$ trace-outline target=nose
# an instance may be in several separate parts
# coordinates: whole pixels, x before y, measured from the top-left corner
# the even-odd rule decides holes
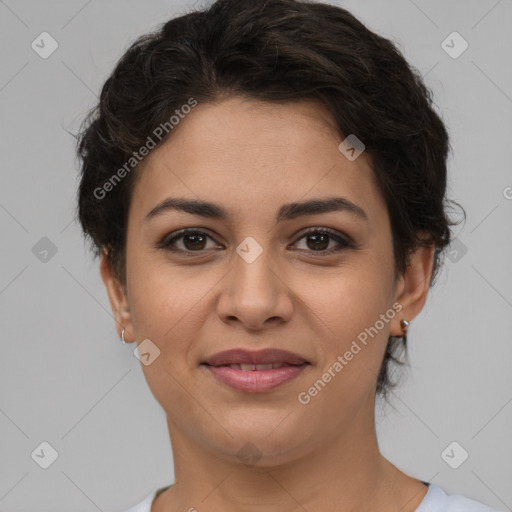
[[[223,281],[223,287],[217,306],[217,312],[219,317],[224,323],[231,324],[241,323],[248,330],[260,330],[280,325],[290,321],[293,311],[292,290],[286,285],[286,277],[272,258],[268,249],[264,249],[262,253],[251,263],[238,255],[235,256],[232,269]]]

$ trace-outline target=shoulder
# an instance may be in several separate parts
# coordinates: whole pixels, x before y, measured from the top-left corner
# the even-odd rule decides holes
[[[159,488],[155,491],[151,492],[145,499],[136,505],[127,510],[122,512],[151,512],[151,509],[153,502],[158,495],[173,485],[171,485]]]
[[[416,510],[416,512],[499,512],[481,503],[461,495],[447,495],[442,488],[434,484],[430,484],[429,489],[424,499],[420,505]]]
[[[150,512],[151,510],[151,506],[153,501],[156,496],[156,492],[154,491],[149,495],[142,501],[136,505],[125,511],[123,512]]]

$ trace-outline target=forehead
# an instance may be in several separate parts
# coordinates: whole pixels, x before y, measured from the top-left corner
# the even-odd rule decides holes
[[[133,195],[131,209],[138,211],[137,216],[143,215],[169,195],[207,200],[224,204],[226,209],[234,214],[244,212],[250,206],[254,211],[272,206],[272,214],[280,204],[292,202],[311,197],[342,195],[366,210],[378,212],[383,206],[369,158],[364,152],[355,160],[349,160],[338,148],[343,138],[338,132],[335,121],[325,106],[313,101],[270,103],[244,98],[231,98],[219,102],[199,104],[176,126],[168,139],[149,154],[136,171],[138,176]]]

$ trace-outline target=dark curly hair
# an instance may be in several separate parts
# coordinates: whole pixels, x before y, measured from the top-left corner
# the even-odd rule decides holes
[[[271,102],[314,100],[322,102],[332,114],[342,137],[354,134],[364,143],[388,209],[392,231],[396,275],[405,271],[411,251],[421,245],[435,244],[434,265],[430,286],[434,283],[443,250],[451,241],[450,226],[456,224],[447,217],[446,210],[452,201],[445,199],[447,180],[446,162],[450,148],[447,130],[432,106],[432,95],[417,71],[408,64],[395,44],[371,31],[345,9],[317,2],[294,0],[218,0],[208,7],[169,20],[153,32],[141,36],[128,48],[103,86],[98,104],[87,115],[77,137],[77,152],[81,162],[81,179],[78,192],[78,219],[96,257],[103,250],[119,282],[126,288],[125,247],[128,208],[137,173],[135,152],[154,140],[155,128],[167,126],[157,143],[163,143],[172,133],[170,118],[193,100],[200,103],[236,95]],[[383,397],[395,384],[390,378],[388,362],[404,363],[396,356],[401,349],[406,350],[406,336],[389,338],[375,391]],[[131,160],[132,171],[125,166]],[[117,181],[112,180],[117,170]]]

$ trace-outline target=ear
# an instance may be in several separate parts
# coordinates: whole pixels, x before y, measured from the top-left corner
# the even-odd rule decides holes
[[[433,243],[425,247],[420,246],[411,254],[409,263],[404,273],[399,277],[395,292],[395,302],[402,304],[402,309],[398,315],[396,315],[392,322],[390,335],[395,336],[403,336],[403,331],[399,321],[403,319],[409,322],[419,314],[425,304],[430,284],[433,268],[435,246]]]
[[[122,285],[116,278],[107,258],[105,249],[103,249],[100,256],[100,271],[102,279],[106,288],[119,336],[121,337],[123,328],[125,330],[125,342],[134,338],[129,304]]]

